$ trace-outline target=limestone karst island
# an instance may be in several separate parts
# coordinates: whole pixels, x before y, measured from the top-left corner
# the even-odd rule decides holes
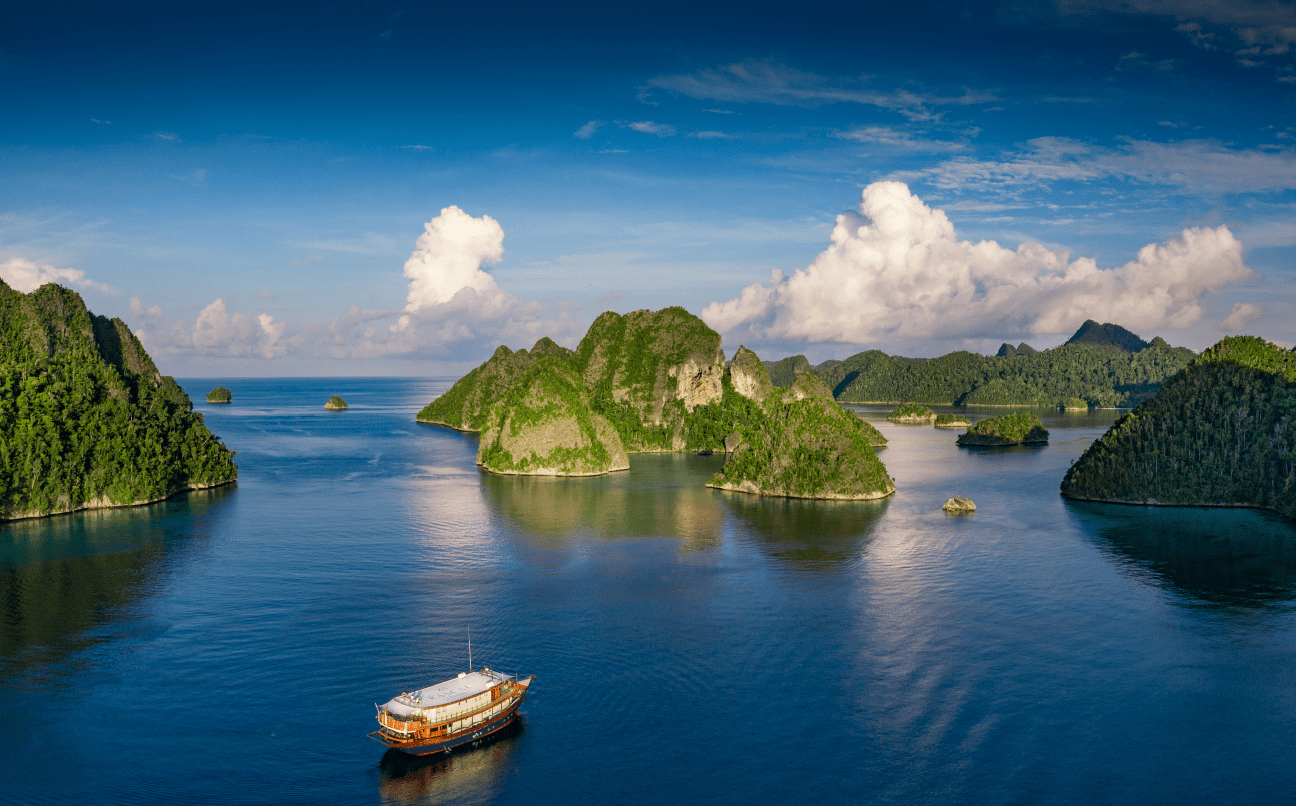
[[[91,314],[77,293],[49,283],[28,294],[19,293],[0,280],[0,494],[0,520],[26,518],[85,509],[134,505],[161,500],[182,491],[233,483],[238,478],[233,454],[209,431],[184,391],[169,377],[163,376],[124,322]]]
[[[774,386],[767,368],[751,351],[740,348],[727,368],[718,334],[681,307],[619,315],[610,311],[597,318],[574,352],[543,338],[529,351],[500,347],[491,359],[468,374],[419,413],[418,421],[481,433],[477,462],[496,474],[593,475],[629,469],[628,453],[680,451],[722,451],[728,454],[724,469],[709,482],[716,488],[787,497],[837,499],[874,499],[890,495],[896,488],[873,449],[886,441],[872,426],[837,404],[829,388],[813,373],[797,373],[786,390]]]

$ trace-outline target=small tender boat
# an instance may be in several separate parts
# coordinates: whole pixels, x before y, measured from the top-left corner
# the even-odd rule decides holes
[[[378,708],[379,730],[367,735],[390,748],[421,757],[447,751],[457,746],[478,741],[502,729],[513,722],[535,676],[520,679],[486,668],[479,671],[471,671],[441,683],[412,692],[403,693]]]

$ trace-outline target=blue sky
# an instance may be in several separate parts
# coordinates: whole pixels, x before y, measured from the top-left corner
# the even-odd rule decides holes
[[[572,347],[600,311],[683,305],[722,331],[728,353],[744,342],[768,359],[801,352],[816,361],[874,348],[912,356],[997,348],[1002,340],[1051,347],[1091,317],[1199,350],[1233,331],[1296,344],[1296,10],[1292,3],[1131,1],[823,5],[808,9],[784,4],[493,6],[391,4],[31,7],[9,13],[0,44],[0,275],[17,288],[55,279],[79,290],[94,311],[127,319],[166,372],[182,375],[455,374],[485,359],[500,342],[518,349],[547,334]]]

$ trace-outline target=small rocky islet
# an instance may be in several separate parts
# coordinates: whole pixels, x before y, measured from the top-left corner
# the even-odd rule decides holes
[[[936,422],[937,416],[933,410],[921,404],[913,403],[901,403],[887,415],[887,421],[903,424],[927,424]]]
[[[1043,426],[1037,415],[1030,412],[1017,412],[979,421],[956,439],[959,446],[1000,447],[1028,444],[1042,444],[1048,442],[1049,433]]]
[[[227,387],[217,386],[207,393],[206,398],[206,402],[210,404],[228,404],[232,403],[232,393]]]
[[[342,397],[334,395],[330,397],[324,405],[324,409],[331,411],[340,411],[348,409],[348,405]]]
[[[873,449],[887,440],[869,424],[837,404],[825,382],[809,372],[796,373],[785,390],[773,385],[769,371],[754,353],[741,347],[726,367],[719,334],[682,308],[607,314],[597,318],[574,352],[543,338],[529,351],[503,348],[418,413],[418,421],[481,433],[477,464],[495,473],[546,475],[594,475],[627,469],[629,452],[726,451],[726,465],[709,483],[715,488],[787,497],[863,500],[889,496],[896,488]]]

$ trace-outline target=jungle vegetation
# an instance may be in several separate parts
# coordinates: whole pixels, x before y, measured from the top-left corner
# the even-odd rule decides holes
[[[903,403],[895,408],[888,414],[887,419],[893,422],[930,422],[936,420],[936,415],[929,407],[915,403]]]
[[[211,390],[206,397],[206,402],[214,404],[227,404],[232,402],[232,392],[227,388],[218,386]]]
[[[979,421],[958,437],[957,444],[968,446],[1002,446],[1029,443],[1040,443],[1047,442],[1049,435],[1036,414],[1029,412],[1017,412]]]
[[[1146,504],[1252,506],[1274,510],[1292,518],[1296,513],[1296,354],[1251,335],[1225,338],[1168,381],[1155,396],[1121,418],[1072,465],[1061,484],[1062,494],[1071,498]]]
[[[124,321],[93,315],[76,292],[50,283],[28,294],[19,293],[0,280],[0,447],[0,519],[44,515],[98,506],[119,506],[161,500],[182,490],[209,487],[234,481],[238,477],[233,454],[208,429],[183,390],[169,377],[163,377]]]

